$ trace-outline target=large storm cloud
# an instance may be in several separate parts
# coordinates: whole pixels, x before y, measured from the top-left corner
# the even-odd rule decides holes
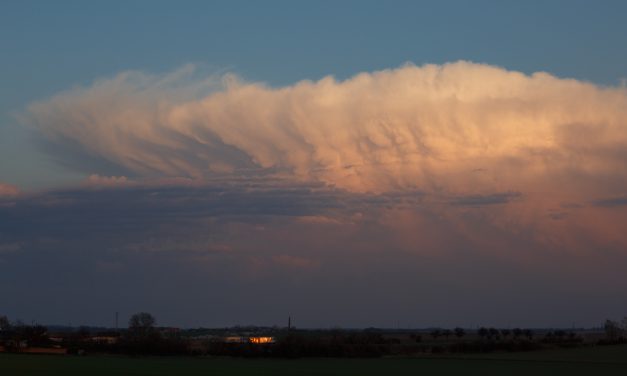
[[[93,158],[140,176],[184,176],[197,178],[217,175],[283,174],[298,180],[319,181],[354,191],[439,190],[479,194],[499,190],[523,190],[530,187],[556,193],[577,182],[582,192],[589,191],[590,179],[604,179],[607,191],[626,186],[627,171],[627,91],[623,88],[604,88],[570,79],[560,79],[545,73],[537,73],[530,76],[487,65],[459,62],[445,65],[405,66],[395,69],[360,74],[340,83],[329,76],[316,82],[302,81],[290,86],[274,88],[260,83],[247,83],[231,75],[195,80],[191,68],[159,76],[130,72],[96,82],[91,86],[71,90],[30,106],[24,116],[24,122],[35,128],[53,150],[73,151],[72,159],[65,161],[90,172],[96,172]]]
[[[103,277],[75,295],[102,297],[108,306],[116,301],[105,281],[113,274],[117,291],[130,291],[124,307],[141,309],[136,303],[150,303],[174,323],[185,319],[171,312],[161,295],[210,313],[211,305],[193,300],[206,293],[219,303],[214,322],[232,324],[231,319],[270,322],[296,306],[311,325],[327,325],[337,321],[354,325],[384,325],[391,309],[403,320],[415,319],[425,312],[444,321],[430,324],[471,325],[507,317],[525,326],[558,322],[568,313],[587,326],[603,319],[598,312],[617,313],[626,306],[613,298],[627,287],[621,275],[627,248],[625,197],[627,182],[627,91],[539,73],[528,75],[488,65],[460,62],[450,64],[414,66],[360,74],[342,82],[329,77],[278,88],[244,81],[232,75],[200,77],[189,67],[163,76],[129,72],[70,90],[30,105],[20,117],[49,155],[89,177],[74,188],[28,193],[0,184],[0,267],[7,265],[6,282],[39,259],[65,272],[79,268],[84,278]],[[70,272],[57,280],[48,275],[47,268],[35,268],[50,286],[74,281]],[[499,300],[488,313],[479,302]],[[266,307],[252,314],[245,307],[258,303]],[[34,287],[31,295],[46,297]]]

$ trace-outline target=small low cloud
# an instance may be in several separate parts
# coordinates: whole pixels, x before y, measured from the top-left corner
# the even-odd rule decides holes
[[[124,176],[103,176],[96,174],[92,174],[84,181],[84,185],[88,187],[97,188],[103,188],[126,187],[131,186],[135,184],[135,183]]]
[[[627,206],[627,197],[616,197],[612,198],[607,198],[594,201],[594,205],[601,207],[618,207]]]
[[[553,220],[563,220],[567,218],[569,213],[565,211],[550,211],[548,214],[549,217]]]
[[[286,254],[280,254],[282,255],[277,255],[273,257],[273,261],[278,264],[282,266],[290,268],[303,269],[307,269],[314,268],[319,266],[319,262],[314,260],[302,257],[294,256]]]
[[[522,194],[519,192],[504,192],[502,193],[497,193],[486,195],[473,195],[457,197],[451,201],[451,204],[459,206],[477,206],[494,205],[505,204],[510,202],[514,200],[518,200],[522,198]]]
[[[19,251],[22,247],[22,244],[17,242],[13,242],[15,243],[0,243],[0,255],[5,254],[11,253]]]
[[[16,186],[5,183],[0,182],[0,198],[5,197],[14,197],[20,194],[20,189]]]
[[[166,233],[161,235],[128,244],[123,247],[124,251],[147,253],[174,253],[179,255],[183,253],[194,254],[208,254],[230,252],[233,248],[226,244],[222,244],[209,236],[204,239],[201,237],[184,238],[183,236],[176,237]]]

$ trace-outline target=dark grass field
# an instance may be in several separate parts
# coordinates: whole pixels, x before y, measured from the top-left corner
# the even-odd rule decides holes
[[[83,357],[67,356],[0,354],[0,375],[5,376],[66,375],[70,376],[87,375],[99,376],[128,375],[147,376],[176,375],[379,375],[458,375],[462,374],[497,375],[627,375],[627,346],[607,346],[574,349],[502,354],[472,355],[460,357],[408,358],[371,359],[304,359],[288,360],[266,359],[202,358],[135,358],[104,356],[87,356]]]

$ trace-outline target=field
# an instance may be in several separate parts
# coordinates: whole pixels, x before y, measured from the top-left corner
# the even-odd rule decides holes
[[[464,357],[450,357],[386,359],[299,359],[295,360],[212,358],[133,358],[106,356],[88,356],[84,357],[6,354],[0,354],[0,375],[14,376],[77,375],[107,376],[116,375],[150,376],[173,375],[335,375],[399,375],[403,374],[444,375],[470,374],[493,375],[627,375],[627,346],[598,347],[505,354],[471,355]]]

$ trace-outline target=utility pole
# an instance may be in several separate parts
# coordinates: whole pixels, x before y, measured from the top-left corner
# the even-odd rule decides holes
[[[116,310],[115,315],[115,331],[118,332],[118,324],[119,314]]]
[[[291,329],[291,316],[288,316],[288,333]]]

